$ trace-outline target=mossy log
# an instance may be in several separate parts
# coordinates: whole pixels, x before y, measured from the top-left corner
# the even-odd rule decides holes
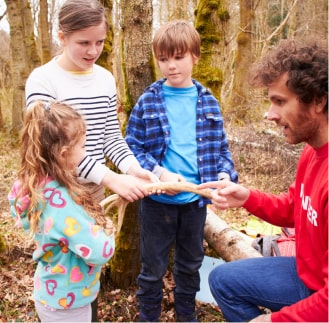
[[[233,229],[223,220],[209,208],[207,210],[207,216],[204,231],[206,240],[213,249],[218,253],[221,258],[227,262],[245,258],[258,257],[262,257],[251,245],[251,239],[239,232]],[[195,193],[210,199],[211,195],[211,189],[206,189],[198,190],[196,184],[185,182],[160,182],[156,183],[145,184],[145,188],[150,192],[158,191],[175,190],[179,192],[190,192]],[[125,200],[116,194],[112,194],[101,202],[101,204],[107,210],[113,207],[118,207],[118,215],[117,232],[119,232],[123,221],[125,210],[129,202]]]

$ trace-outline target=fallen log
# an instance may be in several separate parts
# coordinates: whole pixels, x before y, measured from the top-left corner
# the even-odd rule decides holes
[[[249,237],[233,229],[209,208],[207,208],[207,216],[204,231],[206,240],[209,244],[219,255],[223,260],[228,262],[240,259],[255,257],[263,257],[251,245],[252,238]],[[143,186],[150,192],[171,190],[175,190],[179,192],[191,192],[210,199],[211,197],[211,189],[206,189],[198,190],[196,184],[185,182],[159,182],[146,184]],[[105,213],[110,209],[114,207],[118,207],[118,214],[117,233],[120,231],[123,221],[125,210],[129,202],[116,194],[112,194],[106,198],[100,203],[102,207],[106,206]]]
[[[238,231],[233,229],[223,220],[208,207],[206,221],[204,231],[205,238],[208,243],[219,255],[224,261],[228,262],[240,259],[257,257],[261,257],[263,256],[250,245],[253,239],[242,233]]]

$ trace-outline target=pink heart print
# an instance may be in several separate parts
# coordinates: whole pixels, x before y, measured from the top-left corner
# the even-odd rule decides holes
[[[71,269],[70,278],[70,280],[73,282],[79,282],[83,280],[84,276],[82,272],[81,272],[79,267],[76,266]]]
[[[104,244],[102,254],[104,258],[107,258],[112,256],[114,252],[113,246],[112,248],[111,244],[110,246],[108,241],[107,240]]]
[[[51,279],[46,281],[46,289],[49,295],[54,295],[55,291],[55,290],[57,287],[57,282],[58,281],[54,280]]]
[[[49,202],[50,205],[57,208],[61,208],[65,207],[66,203],[65,199],[62,196],[62,192],[53,188],[46,188],[43,192],[44,196]]]
[[[87,259],[89,258],[91,253],[91,249],[87,246],[82,244],[78,244],[77,246],[76,244],[76,249],[77,253],[79,256],[84,258]]]

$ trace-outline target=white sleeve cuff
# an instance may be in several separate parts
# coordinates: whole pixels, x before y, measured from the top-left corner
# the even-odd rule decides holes
[[[162,167],[157,165],[153,170],[152,173],[160,179],[161,176],[165,170],[166,169]]]
[[[218,174],[218,180],[220,181],[226,179],[231,180],[229,174],[225,173],[226,172],[222,172]]]

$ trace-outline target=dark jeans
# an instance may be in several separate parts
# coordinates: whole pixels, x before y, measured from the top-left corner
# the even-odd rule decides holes
[[[309,290],[300,279],[297,274],[295,257],[265,257],[263,258],[254,258],[239,260],[223,264],[216,267],[212,270],[209,276],[209,281],[210,289],[214,297],[226,320],[232,322],[244,322],[249,321],[262,313],[258,306],[264,307],[274,311],[279,311],[282,307],[291,305],[311,295],[313,291]]]
[[[137,294],[140,303],[147,304],[161,304],[163,295],[162,288],[163,285],[162,280],[166,272],[168,264],[168,260],[171,247],[175,241],[174,271],[175,286],[175,304],[178,299],[194,300],[196,293],[200,288],[200,282],[199,269],[202,263],[204,256],[203,240],[204,234],[204,227],[206,216],[206,207],[198,208],[198,201],[180,205],[163,204],[146,197],[141,202],[140,218],[141,226],[141,248],[142,268],[137,280],[139,287]]]

